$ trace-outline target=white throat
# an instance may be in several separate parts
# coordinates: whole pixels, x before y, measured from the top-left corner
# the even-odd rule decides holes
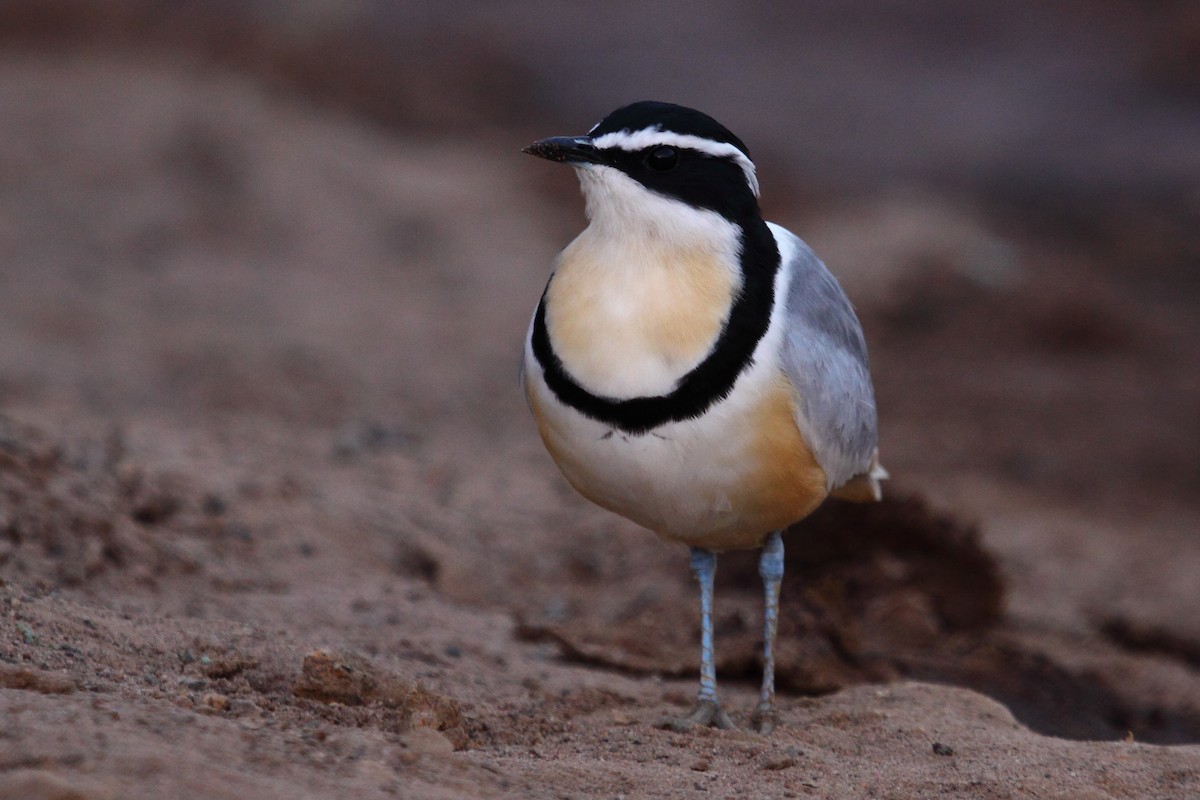
[[[616,168],[589,164],[576,166],[576,170],[586,202],[586,213],[598,241],[608,241],[620,246],[658,250],[700,252],[719,257],[726,263],[736,267],[740,253],[741,228],[714,211],[696,208],[681,201],[654,192]]]

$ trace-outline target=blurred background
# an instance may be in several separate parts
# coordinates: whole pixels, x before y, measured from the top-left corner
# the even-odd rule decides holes
[[[615,107],[641,98],[679,102],[711,113],[748,143],[759,169],[766,215],[805,237],[842,281],[864,320],[877,385],[884,459],[897,487],[973,523],[1006,577],[1008,642],[988,658],[1037,660],[1058,670],[1041,690],[1092,705],[1044,724],[1061,735],[1119,738],[1127,728],[1161,742],[1200,737],[1200,582],[1200,6],[1192,0],[994,3],[929,0],[470,3],[306,0],[0,0],[0,410],[62,438],[107,436],[146,464],[185,476],[178,505],[212,495],[241,515],[239,557],[226,563],[205,545],[177,543],[192,561],[175,576],[227,576],[139,601],[160,612],[259,620],[247,604],[209,589],[295,583],[296,542],[336,542],[354,530],[354,569],[431,582],[444,597],[544,619],[587,613],[586,591],[626,589],[625,559],[687,578],[683,558],[573,496],[542,452],[515,383],[520,342],[554,255],[585,223],[573,175],[519,153],[535,137],[583,132]],[[10,579],[83,586],[94,602],[175,574],[162,560],[122,585],[143,545],[110,541],[64,573],[58,555],[10,537],[0,561]],[[85,587],[107,574],[107,595]]]
[[[110,48],[241,72],[320,104],[358,114],[388,128],[437,136],[478,136],[493,141],[551,124],[584,124],[634,97],[662,97],[709,110],[755,143],[755,155],[809,193],[877,189],[899,181],[934,182],[1024,201],[1027,194],[1062,197],[1066,192],[1132,192],[1165,200],[1194,193],[1198,158],[1195,147],[1197,12],[1187,1],[994,4],[868,0],[807,3],[799,10],[782,3],[612,3],[601,7],[547,2],[519,2],[499,8],[482,3],[322,2],[315,0],[192,3],[142,0],[8,0],[2,14],[6,47]]]

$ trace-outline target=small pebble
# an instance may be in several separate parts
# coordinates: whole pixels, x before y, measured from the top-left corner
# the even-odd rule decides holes
[[[36,645],[40,644],[40,639],[32,629],[27,625],[23,623],[18,623],[17,627],[21,634],[24,642],[29,645]]]
[[[762,769],[775,771],[787,769],[795,766],[796,762],[794,757],[787,755],[765,756],[761,764]]]
[[[200,700],[203,705],[216,711],[224,711],[228,709],[230,705],[230,701],[227,696],[216,693],[208,693]]]
[[[224,498],[215,493],[207,493],[202,500],[202,509],[203,513],[209,516],[218,516],[223,514],[227,511],[228,505]]]
[[[933,753],[940,756],[954,756],[954,750],[950,747],[940,742],[933,742],[932,747]]]
[[[694,771],[701,772],[707,772],[710,768],[710,764],[708,760],[704,759],[700,759],[693,763],[690,768]]]

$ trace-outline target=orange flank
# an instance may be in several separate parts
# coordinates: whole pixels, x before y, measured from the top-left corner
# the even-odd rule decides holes
[[[754,412],[754,438],[743,456],[750,468],[745,478],[733,491],[732,500],[747,530],[762,534],[781,529],[809,515],[827,496],[826,475],[804,440],[796,423],[794,390],[782,374],[765,393]],[[761,535],[753,540],[756,547],[761,541]],[[717,549],[725,549],[731,545],[716,545]]]

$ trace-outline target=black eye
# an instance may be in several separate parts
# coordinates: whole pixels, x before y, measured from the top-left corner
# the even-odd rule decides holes
[[[647,166],[656,171],[667,171],[673,168],[677,165],[679,159],[679,155],[676,149],[670,146],[665,145],[654,148],[647,153],[644,160]]]

